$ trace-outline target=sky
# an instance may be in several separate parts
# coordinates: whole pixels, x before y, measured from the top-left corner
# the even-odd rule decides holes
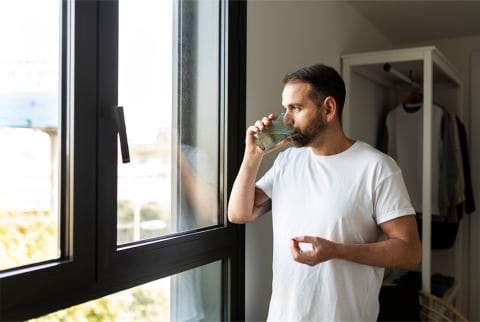
[[[119,51],[119,104],[124,108],[129,141],[133,143],[149,144],[155,143],[159,132],[164,132],[171,127],[172,109],[172,24],[172,1],[142,0],[124,0],[120,2]],[[49,92],[59,101],[60,49],[61,30],[60,25],[61,0],[0,0],[0,43],[2,47],[0,54],[0,94],[4,97],[13,93],[24,93]]]
[[[172,40],[173,26],[172,1],[144,0],[120,0],[119,81],[119,104],[124,107],[129,144],[155,144],[159,133],[170,133],[172,118]],[[18,103],[14,109],[9,107],[9,112],[22,114],[20,120],[30,116],[29,102],[23,98],[32,94],[32,102],[39,102],[37,93],[47,93],[53,97],[52,102],[60,101],[60,93],[61,11],[61,0],[0,0],[0,99],[0,104],[14,97],[22,97],[22,109]],[[0,148],[4,151],[9,151],[11,156],[0,161],[0,177],[4,187],[0,194],[3,198],[2,205],[15,200],[14,196],[25,196],[25,191],[43,191],[44,193],[30,193],[37,207],[44,208],[50,204],[49,190],[41,187],[50,186],[51,157],[50,152],[51,142],[46,133],[28,132],[5,128],[0,124]],[[58,106],[48,111],[58,120]],[[45,110],[44,105],[31,103],[30,107]],[[0,107],[0,119],[8,117],[5,112]],[[36,177],[37,184],[32,185],[32,176]],[[17,195],[15,191],[24,191]]]

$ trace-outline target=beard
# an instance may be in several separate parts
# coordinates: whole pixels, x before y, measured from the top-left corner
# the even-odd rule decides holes
[[[325,122],[321,114],[321,109],[319,109],[317,114],[315,118],[310,121],[304,129],[296,129],[294,135],[292,136],[293,140],[294,147],[303,147],[310,146],[323,132],[326,127]]]

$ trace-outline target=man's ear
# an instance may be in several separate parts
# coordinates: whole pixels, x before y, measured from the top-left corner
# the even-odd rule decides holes
[[[337,112],[337,107],[335,99],[331,96],[327,96],[324,101],[325,111],[325,116],[327,121],[329,122],[333,120],[336,116]]]

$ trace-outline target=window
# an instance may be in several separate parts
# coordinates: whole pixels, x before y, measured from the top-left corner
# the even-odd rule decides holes
[[[5,44],[0,52],[0,149],[5,152],[0,160],[0,180],[2,184],[0,188],[0,237],[0,270],[3,270],[58,258],[60,241],[59,224],[58,139],[59,135],[60,97],[60,3],[53,1],[44,3],[30,0],[23,2],[0,2],[0,43]]]
[[[18,19],[28,11],[37,14],[49,8],[58,15],[57,29],[52,28],[48,35],[58,55],[47,55],[57,70],[43,73],[44,77],[55,74],[51,81],[56,87],[54,103],[47,101],[36,104],[52,115],[56,135],[55,144],[46,136],[27,139],[24,155],[39,150],[43,161],[53,172],[44,171],[51,184],[50,212],[43,212],[51,218],[54,233],[46,256],[12,263],[0,269],[0,320],[23,320],[37,317],[126,290],[144,287],[155,281],[168,281],[170,312],[177,312],[185,305],[176,300],[186,286],[181,276],[193,276],[190,281],[214,287],[221,285],[214,303],[220,320],[243,319],[243,227],[229,224],[226,219],[226,200],[243,152],[245,67],[245,2],[233,0],[203,1],[160,1],[150,0],[128,1],[65,1],[36,1],[8,13]],[[25,39],[17,28],[11,28],[8,41],[32,39],[40,43],[47,32],[31,24],[22,30],[31,36]],[[39,235],[47,236],[48,228],[38,227]],[[11,241],[7,238],[0,241],[3,248]],[[26,91],[28,83],[23,81],[18,85]],[[51,68],[44,63],[40,61],[39,68]],[[12,153],[10,162],[20,162]],[[34,249],[43,249],[41,244],[33,244]],[[20,217],[9,216],[17,224]],[[26,116],[34,118],[30,109]]]
[[[119,5],[119,75],[118,102],[124,110],[130,156],[130,163],[122,163],[122,156],[119,152],[117,213],[117,244],[123,244],[220,224],[224,219],[219,217],[219,201],[218,197],[219,177],[221,98],[220,76],[223,72],[220,51],[221,5],[215,1],[196,1],[179,2],[143,0],[139,2],[120,0]],[[178,93],[178,99],[174,99],[172,93]],[[177,14],[173,14],[175,5]]]
[[[86,317],[96,321],[129,321],[133,322],[184,321],[222,321],[221,299],[222,295],[221,284],[221,262],[214,262],[209,264],[167,277],[150,282],[97,299],[68,308],[30,321],[31,322],[72,321],[84,321]]]

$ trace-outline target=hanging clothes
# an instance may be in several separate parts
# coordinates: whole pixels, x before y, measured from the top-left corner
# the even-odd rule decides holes
[[[432,238],[431,243],[432,249],[444,249],[453,247],[458,230],[459,223],[468,203],[468,211],[472,212],[475,208],[471,184],[465,129],[455,114],[446,112],[444,108],[434,104],[432,104],[432,162],[431,166],[432,176],[431,202],[432,220]],[[386,117],[384,132],[380,149],[394,158],[401,168],[412,203],[417,213],[417,220],[420,236],[422,232],[422,220],[423,194],[422,190],[423,170],[423,107],[421,103],[410,103],[404,102],[389,112]]]
[[[454,178],[455,180],[452,185],[453,189],[453,194],[451,195],[448,210],[446,221],[451,222],[458,222],[461,216],[459,213],[459,205],[463,204],[465,200],[465,185],[463,171],[462,153],[461,152],[460,141],[458,133],[458,128],[455,115],[451,113],[446,113],[445,117],[447,125],[451,134],[452,141],[453,145],[453,152],[455,163],[451,166],[455,166],[456,170],[456,175]]]
[[[457,116],[455,117],[457,125],[461,151],[463,168],[464,179],[465,189],[465,198],[464,209],[465,213],[470,214],[476,210],[471,178],[470,162],[469,155],[467,137],[465,127],[461,121]]]
[[[413,206],[417,212],[421,212],[423,207],[422,183],[423,177],[423,111],[421,102],[412,104],[400,104],[388,113],[386,119],[384,138],[384,145],[381,149],[395,159],[402,170],[405,181]],[[453,150],[451,137],[444,125],[444,110],[436,105],[432,105],[432,180],[431,184],[432,190],[432,201],[431,205],[432,213],[441,221],[447,216],[449,204],[453,194],[452,183],[452,178],[456,177],[456,168],[453,154],[447,152]]]

